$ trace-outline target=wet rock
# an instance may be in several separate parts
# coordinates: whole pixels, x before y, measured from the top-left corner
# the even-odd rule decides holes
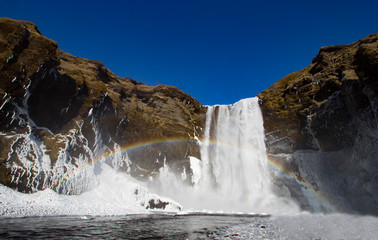
[[[146,209],[165,209],[166,207],[169,203],[170,202],[165,202],[158,199],[159,200],[149,200],[148,205],[147,203]]]

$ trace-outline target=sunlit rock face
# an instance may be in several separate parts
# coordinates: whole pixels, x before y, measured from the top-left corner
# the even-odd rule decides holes
[[[128,172],[135,177],[146,179],[154,174],[165,163],[185,161],[189,156],[199,157],[199,147],[195,139],[200,136],[206,110],[194,98],[174,87],[161,85],[153,87],[142,84],[131,79],[117,77],[99,62],[73,56],[60,50],[57,43],[43,36],[34,24],[24,21],[17,21],[0,17],[0,183],[23,192],[31,192],[51,187],[59,192],[72,194],[79,193],[91,187],[93,172],[85,171],[86,167],[100,161],[103,156],[107,156],[106,162],[118,170]],[[78,169],[82,170],[79,175],[74,175]],[[145,146],[142,151],[137,147],[141,145]]]
[[[266,134],[266,144],[270,160],[279,164],[295,178],[301,184],[311,188],[337,210],[370,214],[378,214],[378,132],[377,124],[378,108],[378,34],[373,34],[363,39],[348,45],[340,45],[321,48],[318,55],[314,58],[312,64],[300,71],[291,74],[280,80],[259,95]],[[300,196],[293,187],[289,187],[293,196]]]

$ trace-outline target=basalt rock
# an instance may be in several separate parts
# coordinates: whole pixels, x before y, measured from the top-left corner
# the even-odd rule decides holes
[[[266,144],[270,160],[280,165],[290,173],[297,181],[313,190],[324,198],[333,209],[344,211],[378,215],[378,129],[377,125],[378,109],[378,34],[373,34],[350,45],[340,45],[322,48],[309,66],[302,70],[286,76],[258,95],[261,100],[261,105],[266,133]],[[292,191],[292,195],[299,194]]]
[[[145,179],[155,174],[164,163],[185,161],[189,156],[199,157],[199,146],[194,140],[202,134],[199,126],[203,126],[205,110],[198,101],[175,87],[160,85],[153,87],[139,83],[132,79],[118,77],[106,68],[102,63],[73,56],[59,49],[57,43],[43,36],[33,23],[0,18],[0,183],[23,192],[29,192],[49,188],[53,188],[60,192],[71,193],[79,193],[90,187],[75,184],[76,180],[92,177],[85,170],[84,166],[96,167],[96,161],[104,161],[121,171],[127,171],[133,176]]]

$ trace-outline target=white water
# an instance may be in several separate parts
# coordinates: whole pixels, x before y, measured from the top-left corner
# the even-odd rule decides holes
[[[176,179],[166,166],[160,171],[160,187],[158,191],[161,195],[166,195],[178,201],[187,209],[197,210],[234,212],[261,213],[265,212],[272,213],[292,213],[300,210],[293,202],[276,196],[272,191],[264,140],[264,134],[263,121],[257,98],[251,98],[242,100],[232,105],[220,105],[208,107],[204,132],[204,138],[201,144],[201,153],[202,161],[190,157],[190,164],[192,172],[192,181],[193,185],[189,186]]]

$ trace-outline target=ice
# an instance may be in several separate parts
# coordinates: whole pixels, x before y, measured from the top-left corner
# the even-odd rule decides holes
[[[169,199],[163,198],[155,194],[150,193],[146,187],[132,179],[127,175],[123,173],[117,172],[108,165],[104,164],[101,167],[101,174],[98,176],[99,184],[95,189],[78,195],[67,195],[59,194],[52,190],[48,189],[31,194],[20,193],[4,186],[0,184],[0,216],[5,217],[39,216],[54,215],[120,215],[131,214],[150,213],[146,208],[151,200],[156,203],[160,201],[168,203],[164,210],[167,211],[179,211],[182,206]]]

